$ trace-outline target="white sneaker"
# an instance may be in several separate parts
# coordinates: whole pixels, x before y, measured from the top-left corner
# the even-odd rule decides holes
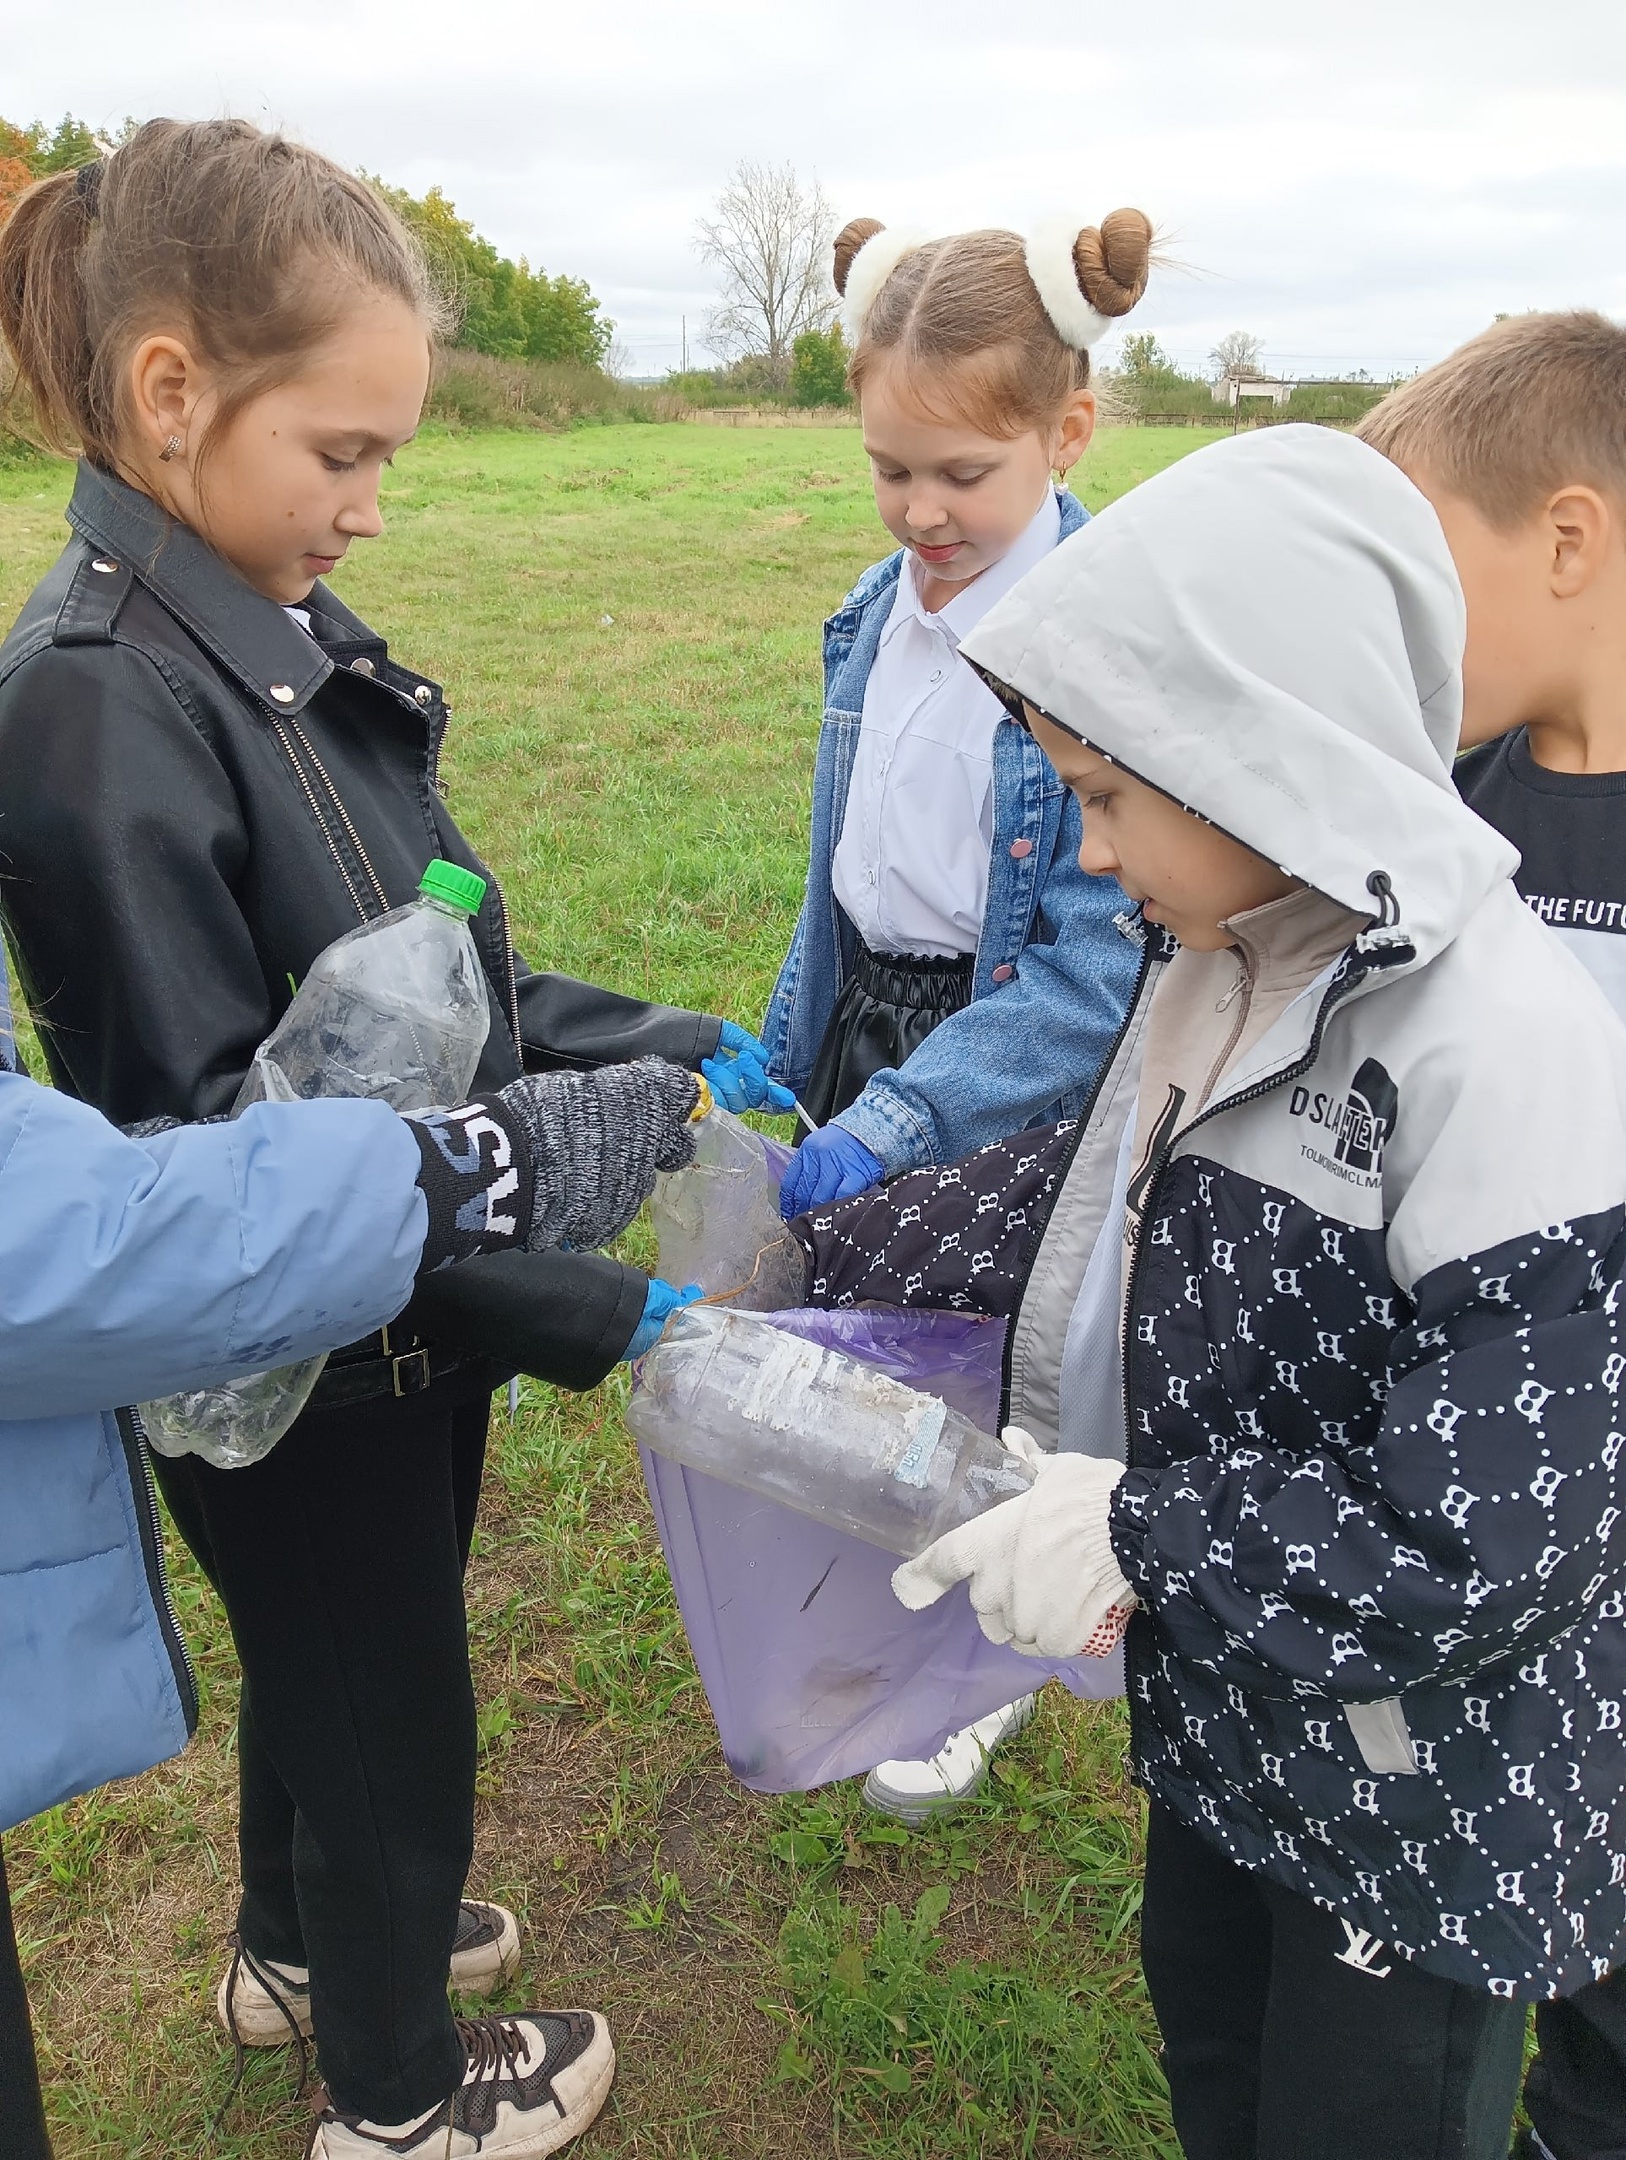
[[[232,1958],[217,1988],[216,2008],[222,2026],[239,2047],[268,2047],[310,2037],[312,2030],[308,1969],[255,1958],[239,1941],[234,1941]],[[463,1900],[449,1970],[450,1985],[459,1992],[484,1996],[518,1967],[520,1946],[517,1920],[509,1910],[492,1902]]]
[[[952,1735],[932,1758],[921,1760],[894,1760],[881,1763],[869,1772],[863,1787],[863,1800],[874,1810],[911,1825],[919,1825],[976,1794],[986,1781],[990,1756],[1001,1743],[1021,1730],[1033,1716],[1037,1696],[1030,1694]]]
[[[306,2148],[306,2160],[380,2160],[383,2155],[430,2160],[538,2160],[557,2151],[589,2125],[601,2110],[614,2077],[615,2055],[606,2024],[596,2013],[566,2010],[458,2022],[467,2051],[467,2069],[460,2089],[421,2118],[387,2126],[342,2113],[330,2104],[320,2113]]]

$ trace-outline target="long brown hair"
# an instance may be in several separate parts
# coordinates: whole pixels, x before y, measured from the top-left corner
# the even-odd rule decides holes
[[[968,422],[984,433],[1005,439],[1055,426],[1071,395],[1090,383],[1089,353],[1063,342],[1029,274],[1023,240],[1013,232],[987,228],[925,243],[903,255],[876,292],[848,368],[849,386],[860,395],[865,380],[884,364],[908,368],[910,395],[929,413]],[[1078,232],[1072,248],[1073,271],[1084,299],[1102,316],[1127,314],[1143,295],[1151,268],[1153,227],[1143,211],[1125,208]],[[835,238],[833,272],[837,293],[844,293],[854,259],[865,242],[884,229],[874,219],[854,219]]]
[[[33,429],[47,446],[111,470],[130,429],[128,361],[142,338],[162,328],[182,334],[219,377],[222,392],[209,430],[216,433],[250,400],[289,378],[335,327],[359,292],[396,296],[420,314],[430,336],[443,325],[443,312],[414,239],[367,185],[312,149],[235,119],[189,123],[157,118],[102,160],[43,179],[22,195],[0,233],[0,331],[33,409]]]

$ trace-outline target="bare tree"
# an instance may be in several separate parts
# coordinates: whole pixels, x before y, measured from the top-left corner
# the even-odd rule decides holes
[[[1256,380],[1262,374],[1260,364],[1263,354],[1263,341],[1254,334],[1234,330],[1221,338],[1208,356],[1218,380]]]
[[[714,217],[698,221],[696,243],[700,256],[722,272],[722,297],[707,326],[707,343],[725,360],[760,354],[775,384],[788,380],[794,339],[806,330],[824,327],[835,308],[828,261],[835,221],[817,180],[804,187],[791,164],[776,167],[742,159],[716,201]]]

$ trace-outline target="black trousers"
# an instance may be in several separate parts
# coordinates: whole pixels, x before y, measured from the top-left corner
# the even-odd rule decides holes
[[[1162,2034],[1175,2126],[1188,2160],[1506,2160],[1522,2062],[1525,2007],[1424,1972],[1370,1937],[1355,1937],[1337,1915],[1242,1869],[1154,1802],[1150,1811],[1142,1920],[1142,1963]]]
[[[45,2125],[28,2005],[16,1945],[3,1854],[0,1849],[0,2160],[51,2160],[51,2148]]]
[[[176,1524],[226,1605],[242,1671],[239,1753],[242,1897],[238,1930],[255,1956],[310,1968],[313,2019],[322,2070],[336,2103],[378,2122],[400,2123],[438,2104],[461,2080],[465,2058],[448,2002],[447,1970],[472,1849],[476,1735],[462,1580],[474,1528],[490,1399],[454,1378],[420,1395],[306,1414],[260,1464],[222,1472],[191,1456],[155,1465]]]
[[[1524,2100],[1537,2140],[1520,2149],[1556,2160],[1626,2160],[1626,1971],[1625,1967],[1559,2001],[1537,2005],[1535,2023],[1539,2051],[1526,2076]]]

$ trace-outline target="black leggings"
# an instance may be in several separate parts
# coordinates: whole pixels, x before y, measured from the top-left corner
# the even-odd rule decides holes
[[[191,1456],[155,1466],[176,1523],[226,1605],[242,1670],[239,1752],[242,1941],[256,1957],[309,1968],[319,2063],[337,2104],[376,2121],[399,2123],[433,2107],[459,2084],[466,2059],[447,1998],[448,1967],[472,1848],[476,1737],[462,1582],[475,1521],[490,1402],[454,1380],[424,1394],[305,1414],[266,1459],[246,1469],[220,1471]]]
[[[27,2001],[15,1939],[3,1854],[0,1848],[0,2160],[51,2160],[51,2149],[45,2123]]]

